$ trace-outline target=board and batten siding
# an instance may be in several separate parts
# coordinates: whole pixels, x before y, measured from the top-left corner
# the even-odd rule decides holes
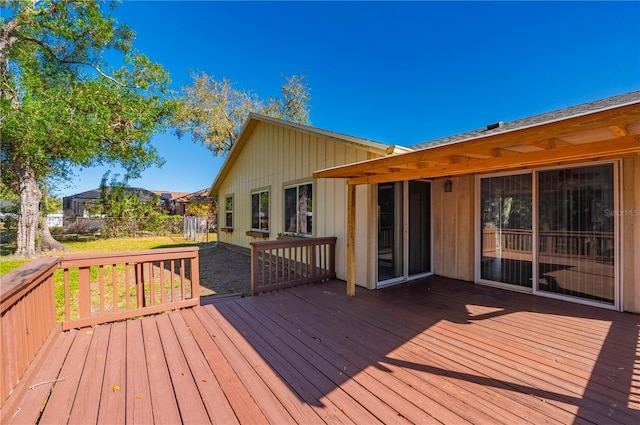
[[[640,157],[623,159],[622,170],[621,209],[620,214],[622,230],[622,276],[623,310],[629,312],[640,313]]]
[[[219,222],[224,228],[225,220],[225,198],[232,194],[234,199],[233,218],[233,232],[218,231],[218,241],[249,248],[250,242],[265,240],[265,238],[248,236],[246,232],[251,230],[251,192],[259,190],[269,189],[269,240],[276,239],[279,234],[284,232],[284,187],[313,181],[313,237],[336,236],[336,274],[339,279],[346,279],[346,215],[347,189],[344,179],[312,179],[312,173],[317,170],[371,159],[378,156],[356,146],[328,137],[315,135],[265,122],[259,122],[248,137],[231,169],[221,183],[218,191],[219,207]],[[368,190],[357,190],[358,211],[366,212],[370,195]],[[356,247],[359,252],[366,252],[370,241],[368,232],[362,231],[357,236]],[[359,276],[358,281],[365,285],[366,276]],[[368,273],[364,266],[359,273]]]
[[[468,281],[474,281],[474,240],[475,230],[474,225],[475,203],[475,175],[464,175],[459,177],[440,178],[432,180],[432,214],[433,226],[434,274],[446,277]],[[446,180],[452,180],[452,192],[444,192],[444,185]]]

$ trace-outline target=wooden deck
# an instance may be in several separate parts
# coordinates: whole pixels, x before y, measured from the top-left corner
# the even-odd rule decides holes
[[[358,288],[356,298],[345,297],[345,282],[318,284],[246,298],[223,298],[213,304],[139,319],[61,333],[16,410],[2,413],[14,423],[189,423],[247,424],[328,423],[565,424],[640,424],[640,317],[435,277],[379,291]]]

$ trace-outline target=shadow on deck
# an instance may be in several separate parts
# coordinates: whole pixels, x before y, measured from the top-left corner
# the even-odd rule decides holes
[[[210,304],[128,321],[59,333],[42,368],[24,385],[28,388],[19,402],[6,403],[1,417],[12,423],[125,423],[390,423],[596,423],[640,423],[639,316],[474,285],[450,279],[434,277],[377,291],[358,288],[356,298],[345,297],[345,282],[335,281],[274,292],[254,297],[221,299]],[[5,406],[16,406],[10,413]]]

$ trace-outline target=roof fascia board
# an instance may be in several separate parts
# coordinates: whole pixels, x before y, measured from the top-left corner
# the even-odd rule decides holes
[[[584,129],[588,129],[590,123],[616,113],[638,114],[640,100],[624,104],[559,119],[543,122],[498,133],[490,134],[446,144],[426,147],[415,151],[383,158],[377,158],[348,165],[333,167],[317,171],[313,173],[314,178],[350,178],[349,173],[356,173],[363,169],[381,167],[392,166],[408,162],[418,162],[428,160],[432,154],[445,156],[454,154],[466,145],[472,143],[486,143],[499,149],[501,140],[506,137],[533,134],[543,131],[548,128],[552,128],[563,122],[567,123],[567,128],[582,125]],[[594,118],[589,120],[589,116]]]
[[[489,137],[497,135],[502,135],[558,122],[569,120],[610,110],[625,107],[636,104],[640,104],[640,97],[629,101],[613,105],[604,106],[600,108],[578,112],[567,116],[561,116],[543,121],[517,127],[500,131],[488,132],[487,134],[468,136],[470,137],[447,143],[440,144],[429,147],[429,143],[435,142],[439,139],[421,143],[417,145],[427,145],[419,149],[413,149],[416,151],[441,146],[451,145]],[[545,113],[522,118],[514,121],[526,120],[541,115],[551,114],[552,113],[561,111],[563,110],[553,111]],[[577,107],[581,105],[576,105],[564,109],[569,109]],[[470,132],[477,131],[479,130],[473,130]],[[453,135],[450,137],[454,137],[457,135]],[[463,133],[459,135],[465,135]]]

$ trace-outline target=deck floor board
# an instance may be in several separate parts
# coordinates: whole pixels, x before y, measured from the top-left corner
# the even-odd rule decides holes
[[[69,423],[80,425],[90,423],[96,423],[100,404],[101,391],[106,361],[106,356],[111,327],[109,326],[100,326],[93,329],[93,337],[91,341],[85,362],[79,386],[80,391],[77,394],[70,414]]]
[[[380,423],[603,424],[640,424],[640,316],[596,308],[435,277],[377,291],[357,290],[356,298],[345,297],[345,283],[337,281],[263,294],[255,297],[218,299],[215,303],[158,315],[61,333],[40,370],[25,385],[33,388],[19,392],[24,398],[6,405],[19,406],[15,412],[0,412],[11,423],[203,423],[340,424]]]
[[[142,424],[153,422],[153,414],[151,398],[151,391],[148,374],[142,327],[140,320],[127,321],[127,333],[126,348],[127,352],[126,375],[126,422]]]
[[[211,356],[215,355],[215,348],[208,337],[201,332],[201,324],[197,323],[187,324],[183,316],[193,312],[189,310],[183,312],[173,312],[169,316],[182,350],[211,421],[215,423],[230,424],[239,423],[230,404],[238,403],[237,407],[243,411],[238,414],[243,418],[252,419],[252,423],[258,423],[263,418],[259,415],[251,416],[255,407],[250,404],[250,396],[243,386],[235,384],[232,371],[227,375],[219,377],[220,373],[219,369],[227,369],[228,367],[224,359],[216,358],[219,364],[211,360]],[[249,399],[249,403],[241,403],[247,399],[237,400],[243,396]],[[237,396],[237,392],[244,390],[241,396]]]
[[[144,339],[146,366],[149,379],[150,394],[155,423],[168,425],[180,423],[181,419],[176,397],[167,364],[167,360],[162,345],[155,317],[146,317],[141,320]]]
[[[58,407],[54,410],[48,410],[44,412],[40,419],[40,423],[45,424],[57,424],[67,421],[75,400],[88,351],[92,338],[93,330],[89,329],[84,329],[77,332],[74,342],[71,346],[59,375],[61,380],[54,383],[51,394],[48,401]]]

